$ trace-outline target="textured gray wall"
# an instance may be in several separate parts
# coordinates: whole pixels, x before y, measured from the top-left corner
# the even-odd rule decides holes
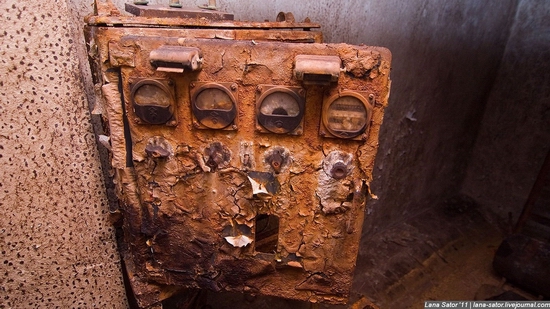
[[[501,224],[508,224],[508,214],[512,214],[512,224],[517,220],[550,146],[550,1],[532,1],[522,0],[519,6],[516,19],[495,84],[490,93],[485,113],[463,187],[463,193],[471,196],[481,204],[486,212],[493,214]]]

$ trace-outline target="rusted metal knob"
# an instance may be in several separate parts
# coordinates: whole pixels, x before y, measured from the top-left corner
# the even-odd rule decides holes
[[[334,164],[330,172],[332,177],[336,179],[342,179],[346,177],[348,173],[347,166],[342,162],[338,162]]]
[[[222,143],[218,142],[213,142],[209,147],[205,149],[206,161],[206,165],[210,167],[213,171],[224,166],[225,164],[229,162],[231,157],[230,152]]]
[[[170,156],[170,151],[166,149],[159,145],[148,144],[145,149],[146,154],[150,157],[157,158],[166,158]]]
[[[206,163],[210,168],[215,169],[217,168],[219,164],[223,162],[223,156],[219,153],[215,152],[210,155]]]
[[[285,163],[288,156],[283,148],[276,148],[270,153],[266,156],[266,162],[270,164],[270,165],[273,169],[275,173],[280,173],[281,169]]]
[[[283,160],[282,156],[277,152],[272,156],[271,165],[273,168],[275,172],[279,173],[280,171]]]
[[[334,179],[338,180],[343,179],[350,175],[353,169],[352,160],[352,156],[351,154],[339,151],[332,151],[324,158],[323,163],[323,168],[326,175]]]

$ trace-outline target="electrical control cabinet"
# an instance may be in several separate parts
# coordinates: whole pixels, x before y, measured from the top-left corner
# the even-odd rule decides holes
[[[87,18],[87,35],[89,50],[106,132],[110,141],[112,172],[123,220],[124,242],[122,251],[132,288],[141,307],[153,306],[179,289],[198,288],[216,291],[233,291],[269,295],[315,302],[345,303],[352,281],[381,123],[389,95],[391,54],[386,48],[322,43],[319,25],[309,22],[239,22],[214,12],[198,17],[180,15],[126,16],[118,13],[109,2],[96,1],[96,13]],[[127,10],[136,13],[135,4]]]

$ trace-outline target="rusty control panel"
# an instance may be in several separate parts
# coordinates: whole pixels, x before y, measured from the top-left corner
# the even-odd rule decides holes
[[[154,306],[180,289],[195,288],[269,295],[312,302],[346,303],[354,271],[380,127],[389,95],[391,54],[386,48],[323,43],[319,25],[308,21],[296,22],[291,13],[280,13],[275,22],[234,21],[232,14],[207,9],[160,5],[127,4],[124,15],[108,0],[96,0],[94,14],[87,17],[86,33],[97,93],[96,109],[101,111],[110,145],[112,171],[123,219],[124,245],[121,249],[133,291],[141,307]]]

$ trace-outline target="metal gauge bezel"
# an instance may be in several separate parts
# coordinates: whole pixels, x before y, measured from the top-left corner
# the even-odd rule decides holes
[[[365,138],[364,133],[368,131],[372,117],[373,109],[373,105],[368,101],[369,93],[364,92],[345,90],[329,97],[324,100],[323,104],[320,135],[326,137],[356,140],[364,140]],[[353,131],[340,130],[333,128],[330,124],[329,119],[331,115],[330,110],[331,106],[339,100],[346,97],[350,97],[356,100],[364,107],[366,114],[365,124],[360,128]]]
[[[256,125],[257,131],[264,133],[286,134],[293,135],[301,135],[303,132],[303,124],[305,112],[305,89],[298,87],[275,85],[259,85],[256,97]],[[278,93],[282,93],[290,96],[296,102],[298,109],[298,113],[296,116],[280,115],[268,115],[261,112],[262,107],[268,97]]]
[[[198,129],[225,130],[237,130],[238,104],[235,94],[238,89],[236,83],[214,82],[195,82],[191,88],[190,95],[194,127]],[[213,89],[219,90],[223,92],[227,95],[231,103],[231,109],[227,110],[219,109],[201,109],[197,104],[198,97],[206,91],[214,90]]]
[[[173,126],[177,125],[174,112],[175,110],[176,103],[174,87],[174,82],[168,79],[138,78],[140,79],[131,80],[129,84],[131,89],[130,92],[130,101],[133,112],[135,116],[135,122],[139,124],[160,125],[166,125]],[[140,89],[145,86],[154,86],[164,93],[169,102],[168,106],[165,106],[157,104],[149,104],[143,105],[136,102],[136,95]]]

